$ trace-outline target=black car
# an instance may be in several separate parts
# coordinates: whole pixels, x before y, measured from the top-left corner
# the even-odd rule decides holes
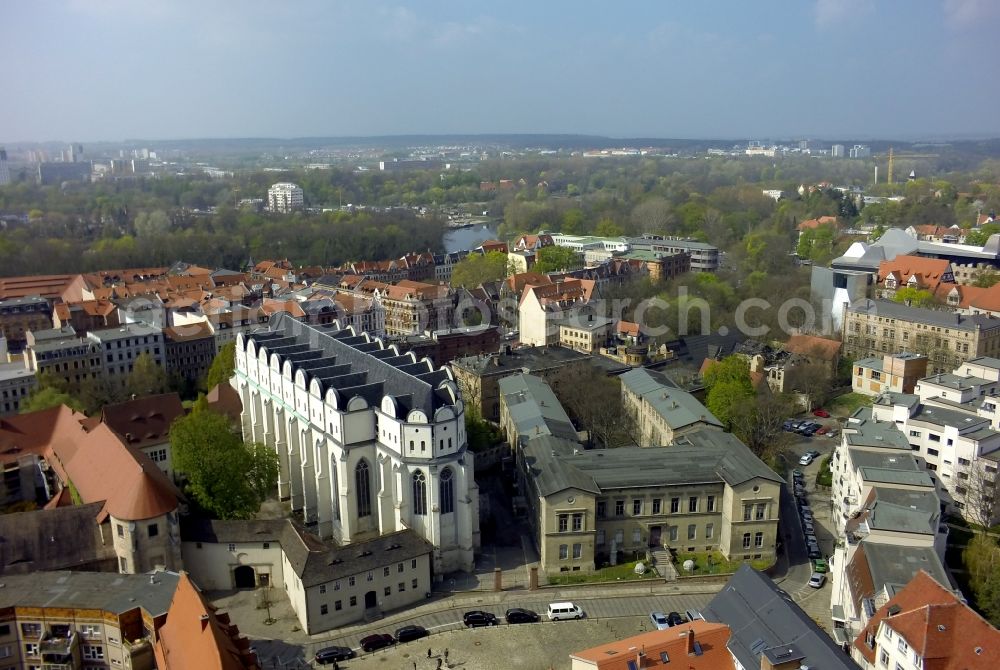
[[[678,625],[685,623],[683,618],[678,612],[674,611],[668,614],[667,619],[668,623],[671,627]]]
[[[815,559],[822,558],[822,554],[817,547],[814,549],[808,549],[807,556],[811,559]]]
[[[317,664],[328,664],[353,658],[355,654],[353,650],[347,647],[339,646],[333,646],[320,649],[316,653],[314,659]]]
[[[463,618],[463,622],[466,627],[475,627],[494,626],[498,625],[498,621],[495,615],[484,611],[475,610],[464,613]]]
[[[395,639],[390,635],[386,634],[372,634],[361,639],[360,642],[361,647],[365,652],[369,652],[393,645],[395,643]]]
[[[539,621],[539,615],[533,611],[521,608],[511,608],[506,611],[505,616],[506,622],[509,624],[532,623]]]
[[[428,636],[428,631],[423,627],[416,625],[408,625],[395,630],[395,636],[397,643],[403,643],[422,638]]]

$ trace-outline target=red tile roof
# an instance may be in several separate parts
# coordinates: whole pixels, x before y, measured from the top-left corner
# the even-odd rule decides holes
[[[951,266],[948,260],[905,255],[899,255],[892,260],[882,261],[879,266],[878,282],[882,284],[890,273],[895,273],[902,285],[908,283],[911,277],[915,276],[918,286],[933,291],[944,281],[952,282],[954,277],[948,278],[951,273]]]
[[[840,341],[809,335],[797,334],[791,336],[784,346],[786,351],[814,358],[818,358],[828,361],[836,360],[839,354],[842,343]]]
[[[1000,632],[936,581],[926,571],[920,570],[908,584],[876,612],[854,642],[854,646],[873,665],[876,659],[875,650],[869,647],[865,640],[875,637],[883,621],[905,640],[915,653],[922,657],[924,670],[967,670],[973,668],[993,668],[1000,664]],[[893,615],[889,615],[890,608],[899,610]]]
[[[201,593],[187,575],[182,571],[167,614],[167,620],[159,629],[154,649],[157,667],[161,670],[230,670],[257,669],[261,667],[246,638],[241,636],[237,626],[231,623],[227,614],[220,613]]]
[[[644,660],[636,667],[649,668],[683,668],[687,670],[730,670],[734,668],[733,658],[727,647],[730,636],[730,629],[728,625],[700,620],[662,630],[651,631],[613,642],[570,654],[574,667],[581,665],[599,670],[629,670],[629,661],[636,662],[638,650],[644,651]],[[701,655],[694,654],[693,642],[699,643]],[[661,652],[666,652],[668,660],[664,662],[661,658]]]
[[[803,221],[798,224],[798,230],[802,231],[808,229],[814,229],[819,227],[819,226],[831,224],[836,226],[838,222],[837,216],[822,216],[817,218]]]

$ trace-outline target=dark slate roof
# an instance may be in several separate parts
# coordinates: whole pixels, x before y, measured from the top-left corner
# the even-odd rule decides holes
[[[778,483],[783,481],[732,434],[713,429],[703,429],[681,436],[669,447],[626,447],[608,450],[582,450],[576,443],[550,436],[543,436],[530,440],[523,448],[525,459],[541,496],[571,488],[599,492],[612,489],[694,483],[726,483],[733,486],[757,477]]]
[[[978,329],[990,329],[1000,327],[1000,320],[986,315],[961,315],[950,311],[929,309],[910,306],[889,300],[882,300],[862,299],[851,304],[847,310],[852,313],[868,314],[924,324],[949,328],[965,331],[974,331]]]
[[[270,520],[217,520],[182,517],[180,529],[182,541],[191,541],[226,544],[231,543],[262,542],[277,542],[285,528],[290,522],[284,519]]]
[[[378,406],[385,395],[401,398],[410,397],[406,402],[409,409],[421,409],[430,419],[435,409],[450,403],[447,393],[435,393],[439,384],[449,378],[447,370],[435,370],[428,359],[417,361],[414,356],[400,356],[399,352],[367,334],[357,335],[352,328],[338,329],[336,325],[317,325],[301,322],[284,313],[279,313],[271,317],[268,330],[254,332],[248,336],[259,348],[265,348],[269,355],[277,354],[282,362],[292,360],[293,374],[300,368],[305,370],[308,385],[315,378],[319,380],[324,394],[331,388],[341,397],[344,406],[354,397],[362,397],[371,405]],[[318,360],[326,361],[325,367],[319,367]]]
[[[152,574],[129,574],[59,571],[51,571],[20,575],[4,576],[3,587],[0,591],[0,608],[17,607],[35,607],[101,610],[119,615],[139,607],[154,617],[166,615],[174,595],[179,577],[177,573],[161,571]]]
[[[90,504],[0,515],[0,574],[4,575],[56,570],[83,569],[95,569],[102,562],[110,560],[115,567],[117,561],[112,541],[102,542],[99,525],[95,521],[104,506],[103,501]]]
[[[766,576],[745,564],[740,567],[720,593],[702,611],[707,621],[727,624],[732,629],[727,647],[743,668],[761,668],[761,654],[778,647],[792,646],[803,657],[801,665],[824,670],[859,670],[859,666],[783,591]]]
[[[289,564],[300,579],[304,588],[308,588],[377,568],[433,553],[434,546],[411,530],[404,530],[370,540],[339,546],[324,541],[289,522],[285,526],[280,539],[281,547]]]

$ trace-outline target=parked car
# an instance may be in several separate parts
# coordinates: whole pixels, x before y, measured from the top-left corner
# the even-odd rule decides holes
[[[822,418],[829,418],[830,416],[829,412],[821,408],[816,409],[812,412],[814,416]]]
[[[654,612],[650,614],[650,619],[657,630],[663,630],[672,626],[668,619],[667,615],[661,612]]]
[[[828,438],[832,438],[836,437],[839,433],[838,429],[834,428],[832,428],[827,431],[826,435]]]
[[[355,652],[350,648],[342,646],[330,646],[318,650],[314,657],[315,663],[322,665],[351,659],[355,656]]]
[[[668,614],[667,618],[670,626],[674,626],[679,625],[684,623],[684,619],[678,612],[673,611]]]
[[[825,426],[821,426],[816,432],[817,435],[822,435],[826,434],[829,430],[829,428]]]
[[[811,464],[813,460],[812,456],[808,454],[805,454],[799,459],[798,464],[803,466],[807,466]]]
[[[807,514],[812,515],[812,511],[810,507],[805,500],[801,500],[802,504],[801,503],[799,507],[800,511],[800,514]]]
[[[785,421],[782,425],[782,429],[785,431],[791,431],[792,429],[793,423],[789,421]]]
[[[539,621],[539,616],[536,612],[522,608],[511,608],[506,611],[505,615],[505,619],[508,624],[512,624],[531,623]]]
[[[793,478],[800,479],[802,479],[804,475],[803,471],[800,470],[796,468],[792,470],[792,474]]]
[[[815,559],[822,558],[822,554],[817,546],[814,548],[809,548],[807,552],[807,556],[811,559]]]
[[[812,450],[805,452],[809,455],[815,459],[821,455],[819,451],[813,450]]]
[[[491,613],[478,610],[464,612],[463,618],[463,622],[466,627],[475,627],[492,626],[499,625],[496,616]]]
[[[805,533],[804,535],[807,545],[814,545],[818,546],[818,542],[816,536],[812,533]]]
[[[814,535],[815,529],[813,523],[810,521],[803,520],[802,526],[804,533],[810,535]]]
[[[393,645],[395,643],[395,639],[390,634],[372,634],[361,639],[360,642],[361,648],[366,652],[370,652]]]
[[[817,559],[813,559],[812,561],[813,573],[827,573],[829,568],[826,560],[821,558]]]
[[[415,625],[407,625],[396,630],[395,633],[396,641],[399,643],[403,643],[419,639],[428,636],[428,631],[421,626]]]
[[[801,517],[803,523],[814,524],[814,518],[811,512],[802,512]]]
[[[826,576],[824,574],[816,573],[814,572],[808,581],[808,585],[813,588],[819,589],[823,586],[826,580]]]

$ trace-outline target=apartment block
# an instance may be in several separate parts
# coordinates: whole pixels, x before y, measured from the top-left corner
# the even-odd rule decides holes
[[[685,433],[707,428],[721,430],[724,426],[707,408],[692,395],[681,389],[664,374],[638,367],[620,376],[623,406],[634,422],[637,430],[639,446],[646,447],[667,445]]]

